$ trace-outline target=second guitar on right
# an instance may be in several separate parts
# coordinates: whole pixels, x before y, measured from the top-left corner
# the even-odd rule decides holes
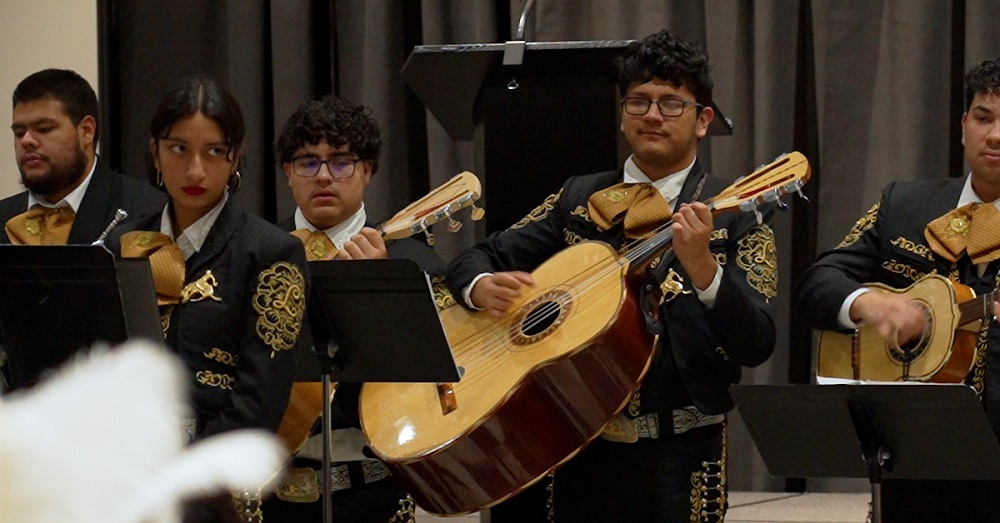
[[[899,295],[912,300],[919,304],[927,314],[928,324],[922,337],[917,342],[900,346],[886,340],[872,325],[862,325],[852,332],[825,331],[820,334],[817,370],[818,377],[868,381],[916,381],[946,383],[961,383],[974,364],[977,338],[982,320],[993,314],[992,304],[997,298],[997,290],[977,297],[971,288],[935,274],[923,277],[905,289],[895,289],[877,283],[865,286],[876,292]]]

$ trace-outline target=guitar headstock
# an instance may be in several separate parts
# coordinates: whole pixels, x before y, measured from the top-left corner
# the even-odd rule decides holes
[[[480,180],[472,172],[464,171],[397,213],[378,227],[386,240],[405,238],[428,230],[433,224],[446,219],[450,221],[449,230],[457,230],[462,225],[451,217],[458,211],[471,206],[480,198],[482,190]],[[473,209],[472,216],[474,220],[482,219],[483,210],[477,207]]]
[[[780,196],[794,192],[802,196],[801,189],[810,178],[811,171],[808,161],[803,154],[794,151],[780,156],[770,163],[760,166],[751,173],[739,178],[730,186],[710,200],[711,209],[717,212],[730,211],[756,211],[759,206],[765,203],[778,202],[780,206]]]

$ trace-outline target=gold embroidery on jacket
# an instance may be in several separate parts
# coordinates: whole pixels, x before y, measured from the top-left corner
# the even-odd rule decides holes
[[[160,324],[163,337],[166,339],[171,320],[171,317],[174,309],[174,305],[168,305],[161,310],[160,317]]]
[[[564,238],[567,245],[574,245],[585,241],[587,240],[578,234],[573,232],[568,229],[564,229]]]
[[[546,218],[548,214],[554,207],[561,195],[562,191],[561,189],[559,192],[548,196],[539,206],[534,209],[525,217],[510,227],[510,229],[518,229],[523,227],[532,222],[540,221]]]
[[[766,224],[762,224],[749,231],[745,236],[739,239],[736,260],[737,266],[745,272],[748,284],[763,295],[769,300],[777,295],[778,280],[776,248],[773,230]]]
[[[431,281],[433,296],[436,307],[439,311],[457,304],[457,303],[450,291],[444,283],[444,276],[433,277]]]
[[[727,240],[729,237],[728,233],[728,229],[724,228],[723,229],[713,230],[710,236],[710,241],[723,240]]]
[[[585,206],[579,205],[570,213],[573,215],[578,216],[589,222],[594,223],[589,214],[589,209]]]
[[[902,237],[897,237],[899,238],[890,241],[891,244],[909,252],[913,253],[932,261],[934,260],[933,253],[929,247],[921,245]]]
[[[986,366],[987,349],[989,330],[995,319],[991,316],[987,316],[982,321],[977,339],[974,365],[966,381],[976,392],[981,402],[984,389]],[[1000,271],[994,278],[994,289],[1000,284]]]
[[[184,286],[180,294],[180,302],[185,303],[201,301],[206,299],[210,299],[221,302],[222,300],[215,295],[215,289],[218,283],[211,270],[207,270],[203,276],[196,280]]]
[[[226,374],[215,373],[207,370],[196,372],[196,378],[198,383],[227,390],[232,390],[232,386],[236,381],[234,377]]]
[[[859,219],[841,243],[837,245],[837,249],[849,246],[853,244],[860,239],[861,235],[872,227],[876,223],[878,214],[880,207],[880,202],[872,206],[863,217]]]
[[[238,361],[238,357],[228,352],[216,347],[207,352],[203,353],[203,356],[211,360],[231,366],[236,366]]]
[[[974,389],[981,402],[984,389],[986,366],[986,359],[989,329],[993,319],[989,317],[983,319],[977,338],[975,353],[975,359],[972,371],[970,373],[969,385]]]
[[[660,304],[671,301],[679,295],[684,294],[691,294],[693,291],[684,289],[684,279],[672,269],[671,267],[665,275],[663,280],[659,286],[661,293]]]
[[[894,259],[882,263],[883,268],[891,272],[903,275],[914,281],[918,280],[926,274],[918,270],[907,264],[901,263]]]
[[[719,253],[714,253],[713,256],[715,257],[716,261],[719,265],[724,267],[726,264],[728,260],[727,255],[724,251]]]
[[[277,352],[289,350],[294,347],[298,337],[305,311],[305,282],[303,274],[297,266],[286,262],[277,262],[259,274],[256,292],[253,298],[253,308],[259,315],[256,324],[256,333],[273,350],[271,357],[273,358]]]
[[[416,507],[415,500],[408,494],[399,500],[397,511],[387,523],[415,523],[416,519],[415,515]]]
[[[635,391],[630,397],[627,406],[627,410],[630,416],[634,418],[639,416],[640,412],[640,391]]]

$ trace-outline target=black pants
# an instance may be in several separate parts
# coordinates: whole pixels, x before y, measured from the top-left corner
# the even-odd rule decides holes
[[[635,443],[614,443],[599,438],[556,471],[553,483],[554,505],[554,518],[557,523],[604,523],[622,521],[632,523],[660,523],[691,522],[693,513],[699,511],[692,498],[693,481],[700,481],[704,462],[721,462],[724,426],[720,424],[691,430],[681,435],[665,435],[655,439],[641,439]],[[547,477],[510,500],[491,509],[491,522],[496,523],[535,523],[547,521]],[[722,515],[710,515],[702,519],[698,515],[694,521],[718,522]],[[711,502],[707,508],[711,511],[719,507]],[[712,472],[720,473],[718,465],[712,465]]]

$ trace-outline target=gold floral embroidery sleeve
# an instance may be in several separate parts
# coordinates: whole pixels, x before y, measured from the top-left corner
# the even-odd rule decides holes
[[[258,315],[256,322],[256,334],[272,349],[271,358],[278,352],[291,350],[295,345],[300,332],[305,312],[305,279],[299,267],[287,262],[277,262],[259,274],[256,290],[252,302],[253,309]]]

